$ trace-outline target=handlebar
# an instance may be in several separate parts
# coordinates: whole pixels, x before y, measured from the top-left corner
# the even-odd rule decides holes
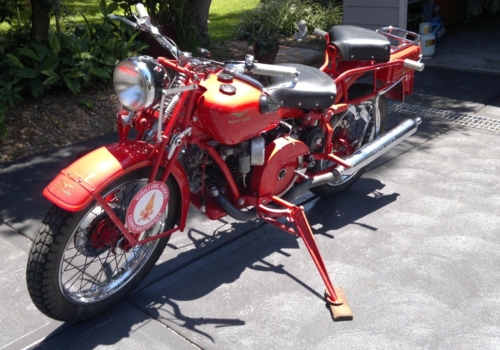
[[[284,66],[272,65],[268,64],[258,63],[254,61],[254,56],[248,54],[245,58],[245,71],[248,73],[270,76],[285,78],[290,78],[296,82],[299,73],[295,67]]]
[[[255,74],[270,76],[293,79],[297,77],[299,73],[295,67],[280,66],[258,63],[254,63],[254,68],[253,66],[252,72]]]
[[[313,35],[315,35],[324,39],[326,38],[327,32],[322,30],[318,28],[315,28],[313,32]]]
[[[123,17],[111,14],[109,18],[114,20],[118,20],[135,29],[150,33],[156,40],[170,52],[173,56],[179,60],[182,59],[182,53],[171,39],[160,34],[157,27],[151,24],[151,20],[147,11],[143,4],[139,3],[135,5],[137,14],[135,23]]]
[[[148,13],[146,9],[142,3],[137,3],[136,5],[136,9],[138,17],[142,19],[148,17],[146,18],[150,18]]]
[[[423,63],[408,59],[405,59],[403,65],[408,68],[421,72],[424,70],[425,64]]]
[[[108,17],[113,20],[118,20],[135,29],[137,28],[137,24],[123,17],[116,15],[110,14]]]

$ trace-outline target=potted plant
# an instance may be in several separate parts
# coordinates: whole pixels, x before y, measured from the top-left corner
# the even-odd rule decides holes
[[[271,64],[275,61],[277,54],[279,50],[279,30],[277,26],[270,26],[268,27],[262,27],[255,31],[252,36],[254,54],[255,58],[258,62]]]
[[[270,2],[268,3],[260,3],[258,7],[245,13],[236,28],[236,36],[240,39],[247,39],[249,44],[253,45],[255,59],[262,63],[273,63],[279,50],[280,27],[280,18],[281,2]]]

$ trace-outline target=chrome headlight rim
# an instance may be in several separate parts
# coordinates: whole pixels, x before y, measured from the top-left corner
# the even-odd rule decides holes
[[[148,62],[144,61],[142,56],[125,59],[116,65],[113,76],[113,81],[115,92],[119,100],[126,109],[133,111],[140,111],[152,106],[158,96],[157,87],[158,83],[153,72],[154,67],[149,66],[158,66],[158,63]],[[161,81],[160,83],[160,91],[161,89]]]

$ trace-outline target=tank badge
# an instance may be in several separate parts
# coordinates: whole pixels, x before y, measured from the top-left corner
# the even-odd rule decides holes
[[[250,117],[243,117],[247,112],[249,110],[245,110],[245,111],[237,113],[238,112],[234,112],[230,114],[233,117],[237,119],[235,119],[229,120],[228,124],[233,125],[233,124],[237,124],[241,122],[246,122],[250,120]]]

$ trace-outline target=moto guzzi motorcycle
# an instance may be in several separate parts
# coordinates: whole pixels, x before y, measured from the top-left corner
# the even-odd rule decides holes
[[[257,63],[250,54],[242,61],[217,62],[209,59],[209,51],[199,48],[200,58],[179,50],[171,39],[159,34],[142,5],[138,3],[136,22],[114,15],[110,17],[152,35],[169,51],[173,58],[140,56],[125,59],[116,66],[113,77],[115,92],[123,106],[117,115],[119,141],[92,151],[61,171],[42,193],[53,205],[42,222],[29,256],[26,275],[29,293],[36,307],[51,318],[66,321],[77,321],[94,317],[117,303],[134,289],[152,268],[164,249],[172,233],[184,230],[190,204],[214,221],[227,215],[241,221],[259,218],[287,232],[302,238],[325,284],[325,298],[335,320],[352,319],[352,313],[342,289],[332,284],[303,209],[293,201],[310,190],[320,196],[332,196],[346,190],[362,175],[368,164],[415,132],[421,119],[407,119],[385,133],[388,112],[386,97],[401,99],[412,92],[414,71],[422,69],[418,34],[387,26],[377,32],[350,26],[334,26],[329,32],[315,31],[326,38],[325,63],[320,69],[297,64],[268,65]],[[256,75],[268,77],[268,85],[264,86]]]

